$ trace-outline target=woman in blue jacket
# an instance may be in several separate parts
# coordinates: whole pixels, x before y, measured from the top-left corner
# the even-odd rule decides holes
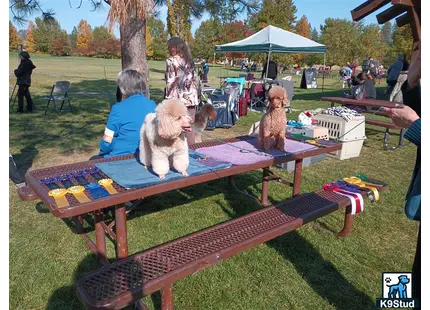
[[[99,156],[106,158],[110,157],[136,153],[138,151],[140,136],[140,130],[146,116],[149,113],[155,112],[156,104],[144,95],[145,87],[145,83],[143,75],[135,70],[123,70],[118,74],[117,83],[120,94],[121,100],[112,106],[104,133],[103,137],[100,142],[100,149]]]

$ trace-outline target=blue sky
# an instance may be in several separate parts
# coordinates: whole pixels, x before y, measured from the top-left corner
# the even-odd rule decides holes
[[[80,0],[69,0],[74,8],[70,8],[68,0],[39,0],[44,8],[54,9],[56,18],[60,23],[62,28],[66,30],[70,33],[75,25],[76,27],[81,19],[86,19],[93,28],[105,24],[109,6],[105,4],[103,8],[97,12],[91,12],[90,0],[83,0],[81,8],[77,9],[75,7],[79,5]],[[306,15],[312,27],[319,29],[320,24],[324,24],[324,20],[328,17],[337,18],[346,18],[351,20],[351,16],[350,11],[365,1],[363,0],[295,0],[294,2],[297,8],[297,16],[299,19],[302,15]],[[193,21],[192,26],[193,34],[202,21],[210,17],[205,14],[202,19]],[[165,22],[168,8],[164,7],[160,9],[159,18]],[[365,23],[377,23],[375,13],[365,18]],[[120,33],[117,28],[115,33],[118,38]],[[18,25],[16,25],[18,29],[23,28]],[[33,16],[32,20],[38,16]]]

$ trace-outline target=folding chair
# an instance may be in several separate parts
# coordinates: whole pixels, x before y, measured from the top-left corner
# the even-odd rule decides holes
[[[59,114],[62,111],[64,103],[67,99],[70,109],[72,113],[72,109],[70,101],[68,95],[68,90],[70,86],[70,82],[68,81],[57,81],[53,86],[51,90],[51,92],[49,96],[45,96],[45,99],[47,99],[47,105],[45,111],[45,116],[46,114],[51,100],[54,104],[55,111]],[[58,110],[56,105],[56,101],[61,101],[61,105],[59,110]]]
[[[260,105],[264,106],[265,96],[265,91],[263,83],[252,83],[250,91],[251,93],[250,110],[251,108],[252,111],[253,107],[257,107]]]

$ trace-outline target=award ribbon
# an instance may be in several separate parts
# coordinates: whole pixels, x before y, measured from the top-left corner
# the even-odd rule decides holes
[[[83,176],[88,173],[84,170],[77,170],[79,171],[75,171],[69,174],[69,176],[75,178],[77,180],[78,184],[83,186],[89,183],[87,179]]]
[[[69,188],[68,188],[67,192],[74,195],[74,196],[80,203],[84,203],[92,201],[88,198],[88,196],[83,192],[85,191],[85,187],[81,185],[76,185],[78,186],[73,186]]]
[[[324,184],[323,188],[325,190],[334,192],[340,195],[348,197],[351,203],[351,214],[355,214],[359,213],[364,210],[364,202],[362,197],[360,194],[340,189],[339,187],[333,184]]]
[[[48,194],[53,197],[56,203],[58,208],[66,207],[70,206],[69,205],[68,201],[66,197],[67,190],[63,188],[58,188],[50,191]]]
[[[113,180],[108,178],[106,178],[98,181],[98,183],[104,187],[109,193],[110,194],[116,194],[118,193],[114,187],[112,186]]]
[[[87,184],[85,187],[89,190],[90,190],[91,194],[95,200],[96,199],[97,199],[109,196],[110,195],[105,188],[101,187],[99,183],[95,182],[94,182]]]
[[[40,183],[45,185],[51,190],[55,189],[60,188],[55,182],[56,182],[56,178],[53,178],[47,177],[40,180]]]
[[[376,202],[377,201],[379,200],[379,193],[377,189],[375,187],[366,185],[360,178],[356,177],[351,177],[349,178],[344,178],[343,180],[351,184],[356,185],[363,188],[366,188],[372,191],[372,192]]]

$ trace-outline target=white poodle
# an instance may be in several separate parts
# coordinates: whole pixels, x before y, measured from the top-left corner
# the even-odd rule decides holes
[[[180,100],[174,99],[168,99],[160,103],[157,107],[155,113],[151,113],[146,116],[144,123],[141,128],[140,137],[140,162],[144,164],[146,168],[151,168],[163,180],[171,167],[183,175],[188,176],[186,171],[189,165],[188,145],[184,132],[191,132],[191,119],[187,114],[187,108]]]

